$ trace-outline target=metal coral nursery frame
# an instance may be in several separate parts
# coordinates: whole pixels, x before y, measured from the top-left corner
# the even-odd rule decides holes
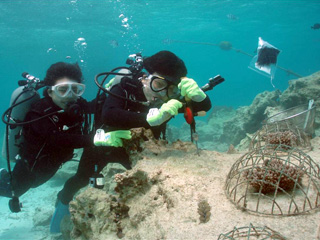
[[[240,228],[234,227],[234,229],[233,230],[229,232],[224,234],[220,234],[218,240],[233,239],[231,240],[242,239],[248,239],[246,240],[255,239],[273,239],[284,240],[288,239],[286,238],[277,232],[266,226],[262,227],[256,227],[251,224],[247,227],[238,227]]]
[[[249,149],[251,150],[255,148],[260,148],[266,145],[272,146],[273,145],[281,145],[285,146],[286,145],[290,147],[297,147],[301,149],[307,150],[311,150],[311,144],[310,142],[311,136],[305,132],[300,128],[290,122],[286,121],[282,121],[280,122],[276,122],[264,125],[260,130],[256,132],[252,138]]]
[[[231,201],[235,204],[237,208],[253,213],[267,215],[285,216],[301,214],[320,208],[320,169],[318,164],[313,161],[310,157],[299,149],[281,145],[271,146],[267,145],[252,150],[244,155],[234,163],[227,177],[225,185],[226,194]],[[264,191],[264,189],[270,190],[272,191]]]
[[[254,148],[259,148],[265,145],[271,144],[276,145],[282,144],[303,149],[311,150],[310,140],[315,131],[314,126],[315,117],[316,113],[316,108],[314,104],[314,100],[310,99],[308,103],[296,106],[283,111],[276,114],[267,119],[263,122],[263,126],[253,137],[250,144],[250,150]]]

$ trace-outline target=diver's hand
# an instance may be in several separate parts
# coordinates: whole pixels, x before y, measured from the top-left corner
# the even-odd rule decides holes
[[[148,113],[147,118],[147,122],[148,122],[150,126],[156,126],[160,125],[164,122],[168,120],[173,116],[177,115],[178,113],[178,109],[182,107],[182,103],[177,100],[173,99],[172,99],[165,103],[163,104],[160,109],[156,108],[151,108]]]
[[[201,89],[198,85],[193,79],[185,77],[183,77],[182,79],[181,77],[181,81],[178,85],[179,90],[180,88],[181,94],[181,95],[191,99],[192,101],[199,102],[203,101],[206,97],[206,95]]]
[[[116,78],[112,78],[106,85],[105,83],[105,89],[109,90],[109,89],[112,85],[115,79]]]
[[[131,139],[131,132],[128,130],[121,130],[113,131],[105,133],[106,132],[102,129],[97,129],[96,133],[94,137],[94,145],[97,146],[106,146],[121,147],[123,146],[122,139]]]

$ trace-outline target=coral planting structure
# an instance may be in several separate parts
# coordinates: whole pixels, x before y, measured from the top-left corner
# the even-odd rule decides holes
[[[243,239],[251,240],[258,239],[271,239],[284,240],[288,239],[286,238],[277,232],[266,226],[262,227],[255,227],[250,223],[251,224],[247,227],[243,227],[237,228],[236,226],[233,230],[229,232],[224,234],[220,234],[218,240],[230,239],[234,240]]]
[[[271,124],[275,123],[282,124],[282,121],[285,125],[289,124],[303,130],[307,135],[311,136],[313,135],[315,130],[314,127],[315,118],[316,112],[316,107],[314,103],[314,100],[309,100],[309,102],[304,104],[300,105],[287,109],[272,116],[265,120],[266,125],[267,124]]]
[[[286,145],[290,147],[294,147],[305,148],[311,150],[310,140],[315,131],[314,127],[316,108],[312,99],[306,104],[299,105],[278,113],[272,116],[264,121],[263,126],[253,137],[250,145],[250,149],[257,148],[266,145],[280,145],[278,144]]]
[[[278,145],[273,151],[270,151],[270,146],[266,145],[260,148],[256,148],[244,155],[234,163],[227,177],[225,188],[227,196],[239,209],[253,213],[268,215],[279,215],[284,216],[291,215],[295,215],[311,211],[320,207],[320,167],[306,154],[300,150],[295,148],[286,148],[282,145]]]
[[[270,124],[266,124],[258,131],[256,133],[253,137],[250,144],[250,150],[261,147],[267,145],[272,149],[276,148],[280,145],[286,149],[289,147],[297,147],[301,149],[311,150],[311,146],[310,141],[311,137],[298,127],[287,121],[280,121],[282,122],[277,122]]]

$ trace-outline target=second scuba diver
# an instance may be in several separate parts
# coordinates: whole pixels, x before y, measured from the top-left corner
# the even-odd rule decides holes
[[[23,132],[24,140],[19,152],[20,158],[16,163],[11,175],[4,169],[0,169],[0,196],[11,197],[14,190],[14,197],[19,197],[30,189],[37,187],[48,181],[57,171],[63,163],[73,158],[73,150],[77,148],[89,147],[93,147],[93,135],[89,133],[88,124],[84,124],[85,118],[85,114],[93,113],[96,100],[89,103],[81,97],[85,90],[85,86],[82,82],[82,73],[78,64],[74,64],[59,62],[50,66],[47,71],[44,83],[47,87],[44,91],[44,98],[38,100],[33,103],[30,110],[26,116],[25,121],[36,120],[29,124],[23,125]],[[120,131],[109,133],[117,142],[121,142],[121,138],[130,139],[130,131]],[[60,231],[60,227],[54,226],[58,229],[51,228],[52,232]],[[61,218],[57,212],[53,218]],[[62,209],[63,216],[68,209]],[[41,119],[38,118],[49,115]],[[110,146],[113,143],[109,142]]]

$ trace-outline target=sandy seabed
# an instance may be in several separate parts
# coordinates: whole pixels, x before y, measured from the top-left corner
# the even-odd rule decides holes
[[[140,211],[149,211],[144,220],[139,223],[139,227],[123,229],[129,234],[125,234],[123,239],[133,239],[139,235],[141,239],[151,240],[156,239],[217,239],[221,233],[227,233],[235,228],[248,227],[251,223],[256,227],[267,227],[279,233],[287,239],[298,240],[317,240],[320,211],[314,211],[301,215],[277,217],[253,214],[239,209],[228,199],[225,193],[225,181],[233,163],[246,152],[231,154],[202,150],[199,157],[195,152],[184,153],[180,156],[176,154],[158,160],[152,159],[145,159],[137,164],[136,168],[149,173],[160,171],[165,178],[162,183],[163,189],[167,190],[168,196],[172,201],[172,206],[168,208],[168,204],[155,204],[153,210],[147,209],[153,199],[152,190],[144,196],[140,196],[128,204],[131,208],[129,215],[138,216]],[[0,239],[62,239],[61,235],[50,235],[49,230],[50,215],[53,211],[57,192],[61,189],[61,185],[57,186],[54,181],[50,181],[36,189],[32,189],[20,199],[24,205],[22,212],[16,214],[10,213],[7,207],[8,199],[0,198],[0,216],[1,220],[0,229]],[[208,223],[199,223],[198,204],[201,199],[206,199],[211,208],[211,215]],[[320,164],[320,138],[316,138],[312,141],[313,150],[307,153],[316,163]],[[38,222],[42,216],[43,220]],[[110,236],[110,239],[117,239]],[[37,226],[33,225],[37,221]]]
[[[169,209],[165,206],[157,208],[139,226],[138,234],[144,239],[162,239],[217,239],[221,233],[227,233],[235,228],[249,227],[250,223],[257,227],[262,227],[266,226],[279,233],[288,239],[302,240],[303,239],[316,239],[319,223],[319,212],[315,211],[302,215],[277,217],[262,215],[255,215],[237,208],[227,197],[225,193],[225,183],[227,175],[233,163],[242,156],[243,153],[235,154],[229,154],[207,151],[202,151],[200,156],[194,155],[190,158],[186,157],[179,159],[169,159],[152,164],[147,161],[138,164],[139,168],[148,172],[147,168],[162,170],[162,174],[169,176],[163,184],[168,191],[168,196],[172,199],[174,207]],[[206,223],[200,223],[198,211],[198,202],[204,199],[211,205],[211,213],[210,220]],[[312,158],[317,160],[320,153],[319,148],[309,153]],[[152,201],[147,195],[145,199],[133,199],[142,204],[148,205],[148,201]],[[135,209],[130,212],[133,216],[139,207],[136,204],[132,203],[131,207]],[[134,233],[131,234],[127,239],[134,239]],[[140,207],[140,211],[146,211],[146,208]],[[154,230],[157,234],[152,233]]]

